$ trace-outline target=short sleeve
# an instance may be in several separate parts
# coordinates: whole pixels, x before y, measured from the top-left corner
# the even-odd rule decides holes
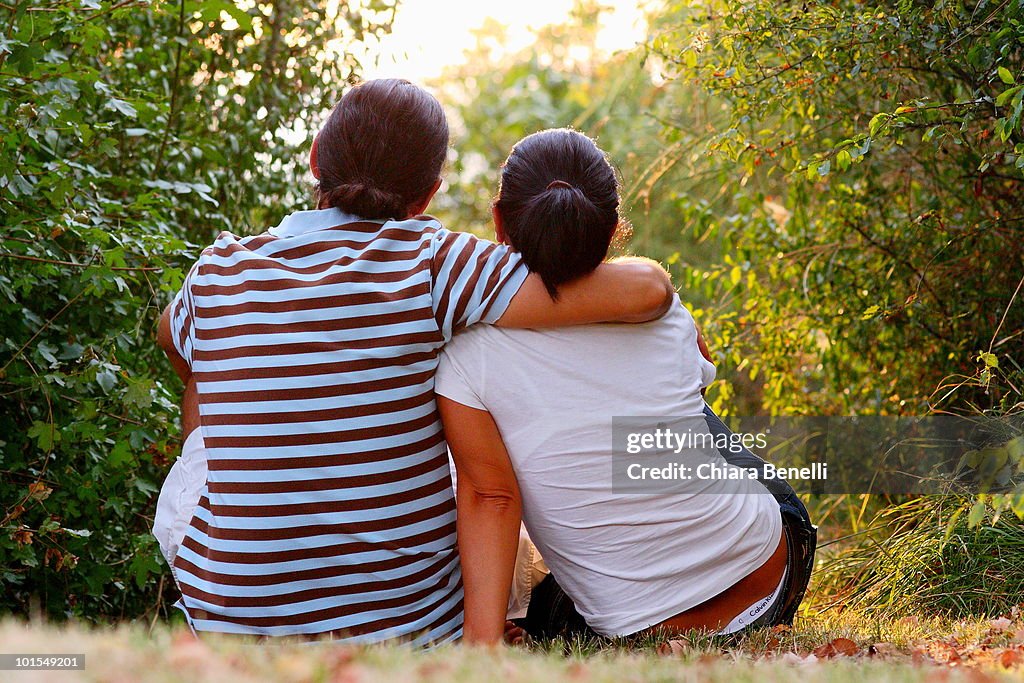
[[[177,352],[191,368],[193,361],[193,343],[194,335],[193,318],[194,304],[191,292],[191,285],[194,274],[198,267],[198,263],[192,267],[186,276],[182,286],[173,299],[170,306],[171,313],[170,317],[171,333],[174,346]]]
[[[446,341],[462,328],[478,323],[494,323],[502,316],[528,275],[528,271],[519,254],[507,246],[481,239],[471,234],[453,232],[442,228],[433,236],[431,269],[432,279],[432,302],[435,319]]]
[[[483,376],[479,368],[475,368],[472,356],[473,346],[470,339],[464,339],[465,333],[444,347],[441,352],[435,378],[435,393],[471,408],[487,410],[480,396],[478,384]]]
[[[716,377],[716,366],[699,354],[699,349],[698,353],[701,363],[701,388],[709,387],[714,381]]]

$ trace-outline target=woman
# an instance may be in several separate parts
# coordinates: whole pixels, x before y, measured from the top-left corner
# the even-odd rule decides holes
[[[698,332],[688,311],[678,303],[660,320],[637,326],[596,325],[559,330],[505,330],[481,327],[458,335],[444,350],[436,379],[440,412],[458,472],[458,534],[466,597],[465,639],[490,644],[500,639],[521,518],[553,574],[535,589],[525,627],[534,634],[551,635],[581,626],[604,636],[625,636],[656,627],[675,631],[702,627],[724,633],[791,620],[805,588],[813,551],[813,531],[802,505],[784,481],[718,481],[686,483],[667,491],[628,495],[613,490],[611,469],[613,416],[668,416],[699,421],[708,434],[725,430],[703,401],[702,390],[714,377],[714,366],[701,355]],[[571,130],[549,130],[526,137],[515,146],[503,167],[493,212],[498,240],[517,249],[530,269],[541,277],[553,300],[563,296],[564,288],[602,264],[619,223],[616,176],[604,155],[589,138]],[[761,463],[749,450],[739,456],[745,467]],[[726,451],[715,455],[727,468],[738,457]],[[574,617],[559,583],[586,624]]]
[[[479,323],[530,326],[613,320],[646,320],[656,315],[671,288],[661,268],[642,262],[611,264],[575,286],[557,303],[509,248],[446,229],[423,213],[437,190],[449,140],[443,108],[429,93],[403,80],[378,80],[352,88],[342,98],[313,142],[309,167],[318,181],[316,210],[294,212],[265,233],[244,238],[223,232],[201,255],[160,322],[159,341],[186,385],[185,427],[192,427],[181,464],[162,496],[156,531],[182,593],[181,606],[195,630],[270,636],[328,636],[362,643],[402,638],[419,644],[457,639],[462,632],[462,586],[454,533],[455,515],[445,442],[436,410],[432,384],[439,351],[457,330]]]

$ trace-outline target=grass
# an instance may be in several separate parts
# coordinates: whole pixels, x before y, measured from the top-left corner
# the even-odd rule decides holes
[[[1010,513],[986,521],[974,528],[969,528],[963,500],[954,497],[936,496],[915,499],[882,511],[871,525],[883,528],[882,534],[841,550],[821,566],[818,594],[831,595],[831,603],[838,606],[853,606],[862,612],[882,614],[944,614],[954,616],[979,615],[997,616],[1008,612],[1024,599],[1024,524]]]
[[[9,620],[0,622],[0,653],[85,653],[85,671],[0,672],[0,681],[205,682],[225,683],[267,681],[300,682],[508,681],[512,683],[559,680],[628,683],[632,681],[813,682],[1024,681],[1024,537],[1024,526],[1014,518],[1002,518],[969,530],[953,499],[919,499],[884,511],[873,520],[885,533],[823,550],[809,593],[814,599],[804,606],[793,628],[764,629],[735,639],[696,632],[678,638],[650,637],[625,641],[557,641],[489,651],[454,646],[421,653],[402,646],[352,647],[277,641],[257,644],[237,639],[206,637],[199,641],[178,623],[137,621],[109,627]]]
[[[477,681],[491,679],[513,682],[564,680],[621,683],[632,681],[721,681],[725,683],[792,681],[977,681],[1024,680],[1024,621],[1015,618],[998,620],[880,619],[833,611],[799,618],[794,629],[761,630],[737,641],[697,633],[673,641],[657,638],[632,643],[558,642],[490,652],[455,646],[420,653],[398,645],[354,648],[330,644],[273,643],[256,645],[235,639],[196,638],[183,629],[161,625],[151,630],[138,623],[102,628],[68,625],[27,624],[10,619],[0,624],[0,651],[32,653],[86,653],[86,670],[81,672],[22,672],[3,676],[3,681],[203,682],[281,681],[285,682],[432,681]]]

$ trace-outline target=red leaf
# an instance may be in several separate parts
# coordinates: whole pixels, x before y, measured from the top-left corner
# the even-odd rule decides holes
[[[852,640],[845,638],[837,638],[832,641],[822,645],[815,649],[813,653],[817,658],[833,658],[839,656],[845,656],[850,657],[854,656],[860,652],[859,646]]]

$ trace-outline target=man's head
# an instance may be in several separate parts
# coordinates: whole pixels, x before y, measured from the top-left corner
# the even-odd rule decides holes
[[[440,184],[440,174],[446,158],[449,136],[447,121],[442,107],[432,95],[407,81],[398,79],[381,79],[364,82],[349,90],[336,105],[314,141],[310,157],[311,170],[318,180],[317,195],[318,208],[336,207],[348,213],[364,218],[403,219],[423,212]]]

